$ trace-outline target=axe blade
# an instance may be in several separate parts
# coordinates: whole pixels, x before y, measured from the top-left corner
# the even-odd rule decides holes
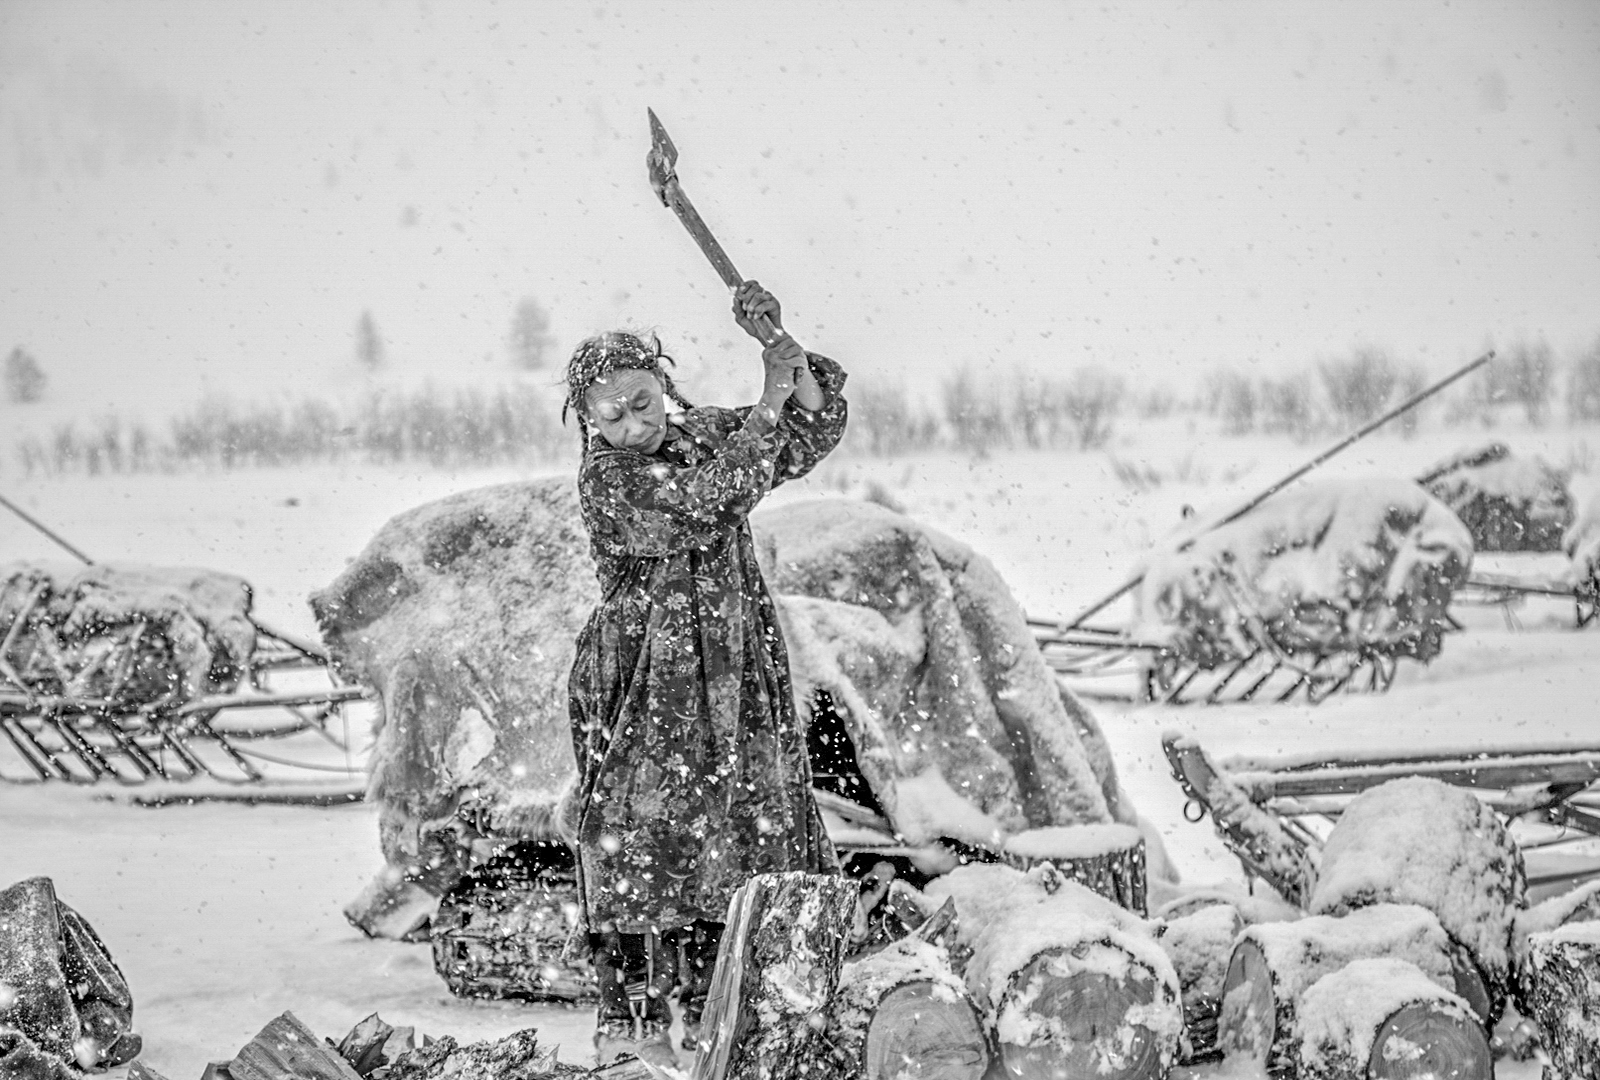
[[[666,188],[668,183],[676,179],[674,168],[678,153],[665,129],[652,109],[646,108],[651,131],[651,148],[647,155],[647,167],[652,189],[665,207],[670,205]]]

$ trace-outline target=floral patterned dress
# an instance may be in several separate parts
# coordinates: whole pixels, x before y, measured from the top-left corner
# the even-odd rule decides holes
[[[796,714],[785,647],[774,606],[757,564],[747,516],[768,490],[787,479],[804,475],[837,444],[845,428],[844,372],[833,360],[807,354],[826,401],[815,413],[788,401],[774,425],[766,413],[710,407],[687,410],[654,455],[618,449],[593,436],[580,467],[579,492],[603,599],[580,634],[569,686],[571,719],[580,778],[572,809],[579,844],[579,887],[589,931],[662,932],[700,920],[722,923],[732,894],[754,873],[785,871],[830,872],[838,865],[812,798],[805,737]]]

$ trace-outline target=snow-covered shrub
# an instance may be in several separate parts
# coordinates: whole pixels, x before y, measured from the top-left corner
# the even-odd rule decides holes
[[[1559,551],[1564,533],[1574,521],[1574,509],[1565,474],[1536,457],[1513,455],[1497,445],[1476,454],[1458,456],[1462,462],[1452,467],[1437,466],[1427,472],[1437,476],[1426,485],[1429,492],[1449,507],[1469,530],[1476,551]]]
[[[1392,400],[1401,378],[1400,368],[1385,350],[1372,346],[1356,347],[1349,356],[1326,359],[1317,366],[1332,411],[1348,426],[1353,427],[1377,417]]]
[[[3,379],[8,400],[16,404],[26,404],[38,401],[43,395],[48,380],[38,362],[32,355],[19,346],[13,349],[5,361]]]

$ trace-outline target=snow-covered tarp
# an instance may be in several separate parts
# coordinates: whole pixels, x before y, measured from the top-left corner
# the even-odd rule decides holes
[[[798,705],[809,711],[817,689],[828,689],[850,728],[860,769],[897,832],[914,843],[945,836],[988,845],[1028,828],[1135,821],[1094,718],[1079,702],[1061,695],[1017,604],[991,564],[966,546],[873,504],[827,499],[760,512],[751,519],[756,545],[785,630]],[[558,803],[574,777],[566,688],[577,633],[597,600],[597,585],[573,483],[552,478],[466,491],[408,511],[387,523],[337,580],[311,598],[323,635],[343,675],[377,689],[381,704],[370,790],[385,810],[385,851],[395,863],[414,857],[428,829],[451,828],[463,812],[483,831],[518,838],[555,837]]]
[[[1146,561],[1138,594],[1136,636],[1162,642],[1187,659],[1210,668],[1242,659],[1262,649],[1289,655],[1372,652],[1428,660],[1438,653],[1450,598],[1467,576],[1474,550],[1467,530],[1449,509],[1413,483],[1386,477],[1320,482],[1279,493],[1239,520],[1156,553]]]
[[[1589,478],[1586,485],[1576,488],[1577,494],[1575,515],[1562,540],[1562,549],[1570,561],[1570,583],[1593,599],[1600,598],[1600,477]]]
[[[1468,528],[1476,551],[1558,551],[1565,531],[1573,521],[1574,509],[1565,474],[1536,457],[1514,455],[1497,443],[1478,452],[1462,454],[1429,470],[1428,491],[1447,505]]]
[[[848,722],[860,767],[898,833],[915,844],[947,836],[993,848],[1006,836],[1032,828],[1135,820],[1118,791],[1108,757],[1097,772],[1091,753],[1097,731],[1085,708],[1061,693],[1014,598],[992,564],[968,546],[876,503],[832,499],[793,503],[754,516],[758,555],[779,607],[799,701],[808,708],[818,690],[826,691]]]
[[[175,706],[196,698],[232,690],[243,676],[257,636],[250,617],[252,593],[244,579],[212,570],[126,564],[64,565],[41,563],[13,563],[0,568],[0,638],[11,634],[3,657],[5,681],[18,681],[31,693],[108,702],[112,711],[129,711],[150,705]]]

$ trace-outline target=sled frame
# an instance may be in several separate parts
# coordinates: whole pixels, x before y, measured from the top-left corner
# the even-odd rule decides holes
[[[314,731],[341,749],[349,749],[331,725],[348,702],[368,696],[360,687],[341,685],[326,653],[319,646],[255,623],[256,643],[235,691],[133,708],[113,700],[33,693],[4,659],[31,611],[26,603],[0,643],[0,783],[27,784],[54,782],[88,785],[106,781],[128,786],[154,781],[214,780],[229,784],[258,785],[268,781],[263,762],[324,771],[331,766],[286,761],[247,745]],[[295,690],[273,690],[273,676],[285,672],[321,673],[327,686]],[[284,719],[274,724],[221,725],[222,713],[277,711]]]
[[[1510,825],[1551,829],[1549,836],[1518,842],[1522,851],[1548,851],[1567,845],[1590,843],[1600,836],[1600,745],[1579,748],[1534,746],[1471,754],[1414,755],[1388,758],[1299,760],[1288,762],[1260,759],[1218,763],[1194,741],[1169,736],[1162,741],[1172,774],[1189,798],[1184,816],[1195,823],[1209,814],[1226,846],[1239,858],[1248,876],[1265,880],[1290,900],[1304,893],[1307,883],[1278,871],[1284,861],[1263,858],[1264,848],[1287,839],[1313,862],[1325,835],[1355,795],[1390,780],[1408,776],[1424,776],[1471,790]],[[1238,814],[1219,817],[1212,798],[1219,780],[1225,787],[1241,792],[1279,827],[1269,839],[1243,823]],[[1529,887],[1572,887],[1600,877],[1599,854],[1570,869],[1528,875]]]

